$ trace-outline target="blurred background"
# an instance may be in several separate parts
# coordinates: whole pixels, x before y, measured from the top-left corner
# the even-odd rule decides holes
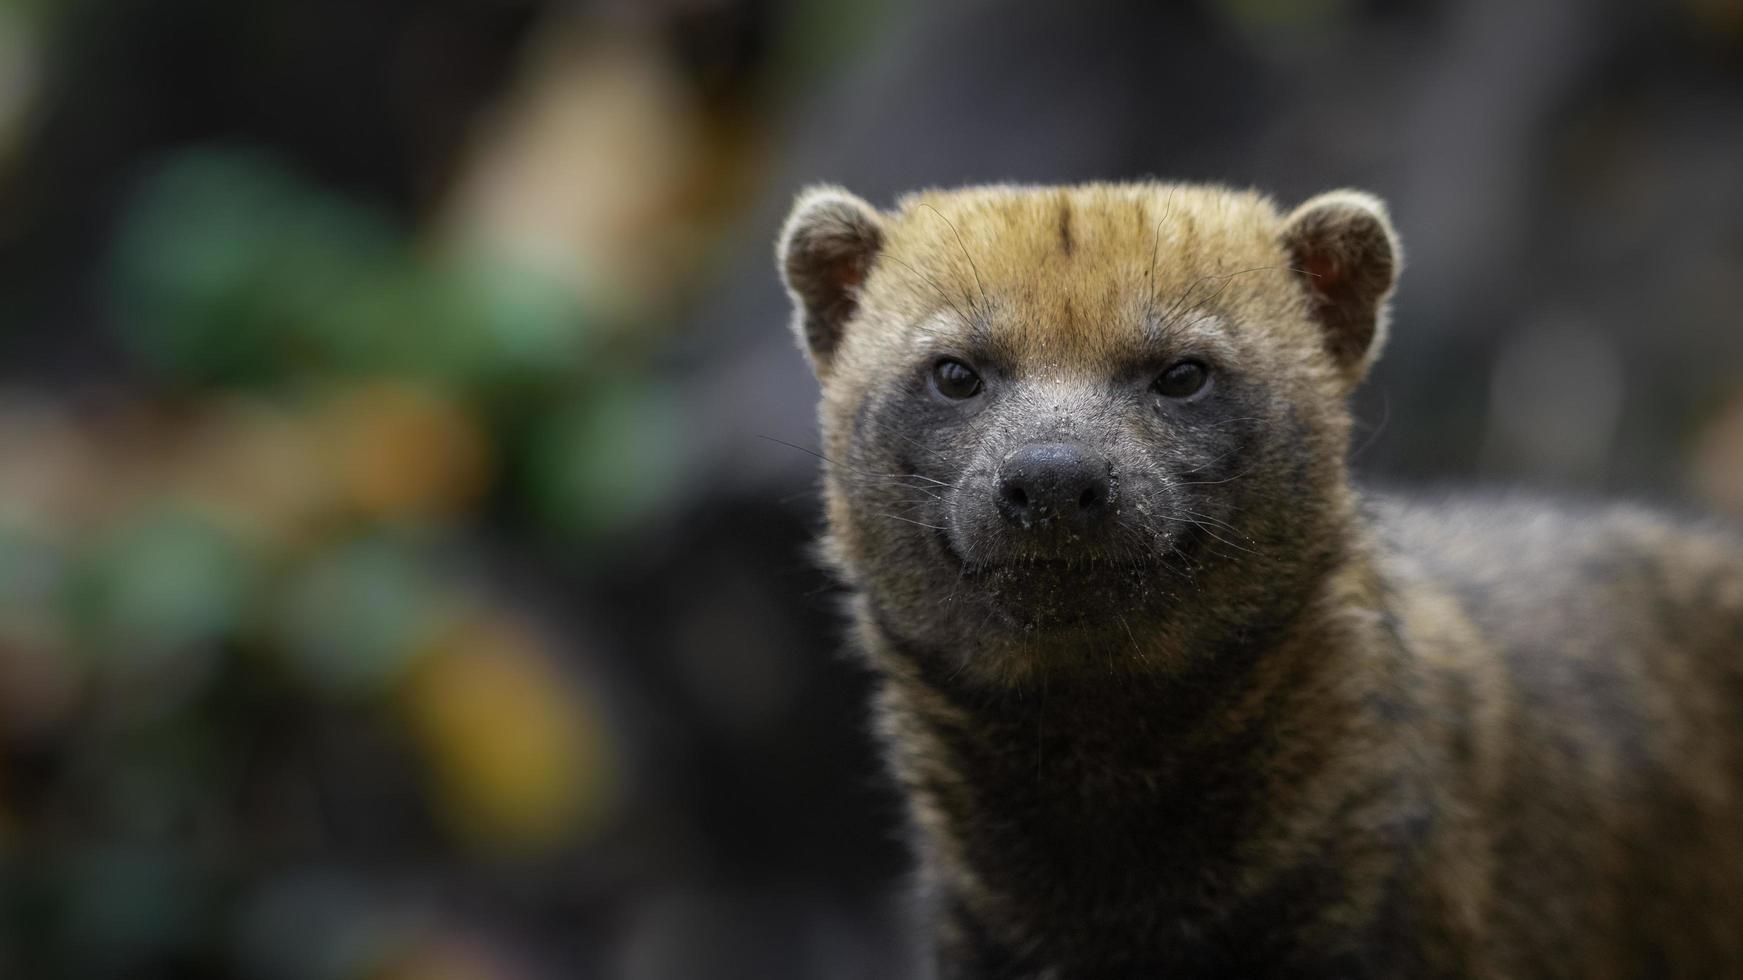
[[[520,980],[543,978],[887,978],[913,975],[896,807],[866,736],[865,676],[840,649],[836,595],[804,549],[818,523],[813,457],[813,383],[789,337],[770,244],[791,194],[808,181],[841,181],[879,204],[921,184],[1157,177],[1255,184],[1290,202],[1335,185],[1366,186],[1390,200],[1409,255],[1391,347],[1360,397],[1359,470],[1379,485],[1497,484],[1743,513],[1743,0],[964,2],[809,0],[0,0],[0,977]]]

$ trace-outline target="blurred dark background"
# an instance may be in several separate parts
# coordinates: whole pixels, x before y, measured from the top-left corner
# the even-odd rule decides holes
[[[0,0],[0,978],[885,978],[911,975],[897,811],[865,734],[864,676],[841,648],[835,595],[805,550],[818,522],[811,456],[815,387],[789,338],[770,242],[792,192],[812,180],[840,181],[881,204],[916,185],[1154,177],[1254,184],[1290,202],[1335,185],[1362,185],[1391,201],[1409,256],[1390,349],[1360,397],[1359,469],[1371,483],[1431,488],[1477,482],[1743,512],[1743,2],[1267,0],[1012,2],[374,0]]]

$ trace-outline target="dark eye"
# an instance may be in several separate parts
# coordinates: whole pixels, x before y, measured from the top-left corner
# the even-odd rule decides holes
[[[1171,366],[1158,377],[1152,387],[1159,394],[1165,397],[1176,399],[1188,398],[1202,391],[1210,380],[1208,368],[1202,363],[1194,360],[1183,360]]]
[[[968,399],[979,393],[982,387],[981,379],[975,371],[962,361],[951,358],[942,358],[934,365],[933,372],[934,385],[940,394],[949,399],[958,400]]]

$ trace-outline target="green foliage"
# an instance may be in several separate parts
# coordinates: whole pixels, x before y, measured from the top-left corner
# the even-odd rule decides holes
[[[671,398],[602,341],[607,332],[568,285],[522,266],[480,255],[426,256],[383,216],[311,184],[269,155],[249,149],[208,147],[176,155],[142,183],[118,237],[111,282],[124,345],[155,378],[185,391],[215,386],[280,387],[397,376],[442,386],[482,407],[504,393],[517,393],[514,418],[498,420],[495,442],[531,453],[519,466],[534,516],[563,533],[594,538],[652,513],[669,498],[682,467],[685,440]]]
[[[529,491],[536,512],[547,525],[577,536],[595,536],[632,524],[659,509],[678,484],[686,454],[685,424],[672,395],[658,388],[625,383],[597,385],[551,413],[534,432],[529,451]]]
[[[209,520],[183,509],[151,509],[100,535],[81,558],[74,578],[72,594],[76,619],[95,648],[113,658],[148,662],[190,648],[214,643],[237,628],[255,571],[234,541]]]
[[[432,629],[442,613],[440,586],[426,558],[408,546],[380,535],[345,543],[297,570],[277,593],[277,625],[284,639],[284,652],[293,671],[322,693],[347,697],[380,693],[410,660],[422,635]]]
[[[395,374],[469,385],[557,378],[578,362],[588,333],[586,315],[565,287],[528,271],[485,260],[425,260],[383,216],[307,184],[270,157],[246,150],[201,150],[173,159],[143,184],[121,232],[115,256],[114,293],[127,347],[157,376],[182,384],[267,383],[300,374]]]

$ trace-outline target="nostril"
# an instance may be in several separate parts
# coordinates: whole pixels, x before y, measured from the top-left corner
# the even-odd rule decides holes
[[[1027,527],[1036,517],[1032,507],[1029,493],[1021,480],[1008,475],[1000,484],[997,499],[997,509],[1007,521]]]
[[[1078,499],[1079,508],[1084,511],[1093,511],[1097,509],[1103,504],[1105,497],[1100,486],[1092,485],[1083,490]]]

